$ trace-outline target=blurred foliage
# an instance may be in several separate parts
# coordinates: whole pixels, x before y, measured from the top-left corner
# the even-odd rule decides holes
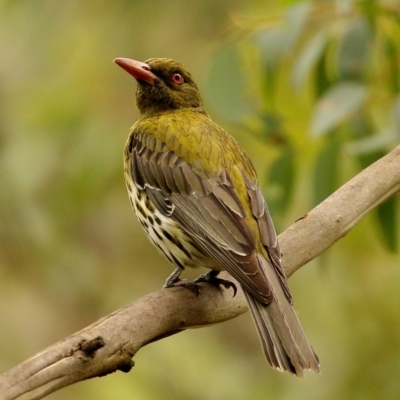
[[[400,31],[399,2],[357,1],[337,1],[293,2],[285,11],[262,18],[253,18],[237,12],[233,17],[235,27],[233,41],[224,45],[213,61],[209,84],[210,93],[216,104],[224,104],[222,116],[243,130],[243,125],[251,133],[278,150],[277,160],[268,167],[266,196],[273,212],[281,215],[286,213],[293,200],[296,171],[301,170],[305,158],[296,159],[301,147],[308,146],[308,155],[313,158],[314,175],[307,188],[311,193],[310,206],[318,204],[339,187],[348,168],[342,161],[343,157],[363,168],[380,158],[398,143],[400,138],[399,86],[400,82]],[[384,245],[391,251],[397,251],[399,242],[399,200],[392,198],[375,211],[378,228],[381,232]],[[295,112],[305,117],[297,126],[290,127],[286,121],[293,121]],[[233,73],[220,79],[228,63],[234,66]],[[240,84],[234,86],[228,84],[231,77]],[[243,88],[250,85],[254,90],[246,92]]]
[[[162,286],[172,268],[148,243],[130,209],[122,174],[122,148],[137,114],[134,103],[135,82],[111,62],[118,55],[142,60],[156,56],[176,58],[188,66],[195,76],[213,118],[235,135],[253,159],[279,231],[288,226],[356,173],[387,152],[398,140],[400,129],[399,64],[400,1],[305,1],[229,0],[194,2],[166,0],[158,3],[137,0],[69,2],[0,0],[0,316],[0,372],[104,315]],[[290,278],[296,306],[308,336],[321,360],[322,374],[308,374],[303,381],[271,370],[265,362],[249,315],[218,326],[188,331],[148,346],[135,357],[136,366],[129,375],[120,373],[75,385],[47,397],[51,400],[78,399],[264,399],[268,396],[277,399],[396,399],[400,398],[399,367],[399,314],[399,256],[385,250],[397,248],[399,230],[398,197],[384,204],[376,214],[378,225],[369,216],[324,256],[324,264],[330,268],[319,269],[317,259]],[[380,246],[377,225],[387,247]],[[196,276],[200,271],[188,271],[187,276]]]

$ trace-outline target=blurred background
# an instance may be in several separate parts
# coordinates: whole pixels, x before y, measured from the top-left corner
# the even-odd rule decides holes
[[[122,150],[130,128],[138,116],[134,99],[136,82],[111,61],[116,57],[138,58],[171,57],[183,62],[193,73],[212,117],[236,137],[253,160],[279,233],[361,170],[396,146],[400,136],[400,1],[322,1],[222,0],[149,2],[142,0],[33,1],[0,0],[0,374],[55,342],[148,293],[160,289],[172,268],[146,239],[131,210],[123,180]],[[119,373],[73,385],[47,397],[52,400],[169,399],[392,399],[400,399],[400,324],[399,200],[398,195],[367,217],[331,249],[296,273],[290,280],[296,307],[306,332],[321,361],[321,375],[309,373],[301,380],[271,370],[264,359],[249,314],[211,328],[188,331],[143,348],[135,358],[136,365],[129,374]]]

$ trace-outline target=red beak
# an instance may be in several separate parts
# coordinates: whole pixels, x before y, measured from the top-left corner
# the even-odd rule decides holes
[[[148,64],[138,61],[126,58],[117,58],[113,61],[134,77],[135,79],[144,81],[151,85],[154,85],[154,81],[158,77],[152,73]]]

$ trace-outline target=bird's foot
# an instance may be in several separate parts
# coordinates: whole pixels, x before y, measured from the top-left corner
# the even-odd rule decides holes
[[[235,297],[237,293],[237,288],[235,283],[225,279],[219,278],[218,275],[220,271],[212,270],[206,273],[201,275],[194,280],[184,279],[179,279],[182,269],[178,266],[173,272],[167,279],[163,287],[163,289],[174,287],[184,287],[195,292],[197,296],[200,294],[200,283],[208,283],[218,287],[218,286],[222,285],[227,289],[232,288],[234,293],[233,292],[233,297]]]
[[[212,270],[202,275],[201,275],[193,281],[196,284],[203,282],[209,283],[218,287],[218,286],[222,285],[223,286],[227,289],[232,288],[234,293],[233,292],[233,297],[235,297],[237,293],[237,288],[235,284],[231,281],[217,277],[220,271],[216,270]]]
[[[179,267],[173,271],[173,272],[167,279],[163,287],[163,289],[174,287],[184,287],[195,292],[198,297],[200,290],[199,286],[196,281],[191,280],[187,279],[179,279],[180,274],[183,270]]]

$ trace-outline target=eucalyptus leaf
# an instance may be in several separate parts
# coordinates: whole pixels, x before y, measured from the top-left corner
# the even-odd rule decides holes
[[[394,143],[394,136],[390,130],[386,130],[377,134],[365,137],[353,142],[349,143],[347,148],[350,153],[354,155],[359,155],[372,153],[378,151],[386,150],[390,145]]]
[[[271,28],[259,32],[256,36],[256,42],[260,49],[261,54],[263,61],[269,64],[273,65],[278,64],[281,58],[287,51],[286,47],[288,42],[288,32],[280,28]]]
[[[379,159],[385,156],[386,155],[386,151],[380,149],[376,149],[376,150],[368,152],[358,154],[357,157],[358,162],[359,162],[362,169],[365,169]]]
[[[206,101],[219,112],[222,117],[229,121],[236,123],[242,120],[249,113],[250,109],[249,103],[245,101],[245,94],[248,85],[243,70],[237,48],[233,44],[228,44],[221,48],[215,56],[209,72],[208,81],[208,87]]]
[[[312,120],[311,127],[311,133],[315,136],[320,136],[326,134],[343,122],[343,120],[358,110],[364,105],[367,98],[368,92],[366,85],[349,81],[345,81],[337,84],[329,89],[328,90],[317,103]]]
[[[302,87],[311,71],[315,66],[318,61],[321,57],[322,53],[326,46],[328,37],[326,31],[324,30],[314,36],[307,44],[303,50],[294,66],[292,76],[293,83],[296,89],[300,89],[301,85]]]
[[[313,178],[313,192],[314,204],[317,205],[330,195],[337,189],[339,172],[339,159],[341,152],[341,143],[338,138],[327,139],[318,155],[315,164]]]
[[[370,26],[366,17],[365,16],[361,16],[352,21],[346,32],[343,35],[341,39],[337,61],[338,67],[339,79],[354,79],[361,80],[370,64],[370,62],[371,32]]]
[[[369,113],[361,111],[361,112],[355,114],[350,117],[347,124],[347,128],[349,132],[349,139],[352,138],[356,141],[360,139],[365,138],[371,136],[376,132],[376,128]]]
[[[295,173],[294,150],[289,144],[281,153],[279,157],[273,162],[270,168],[267,180],[267,192],[266,196],[268,200],[268,205],[273,213],[281,213],[285,211],[290,203],[293,193],[293,189],[295,178]]]
[[[276,99],[276,91],[278,83],[279,68],[276,64],[267,61],[263,67],[263,71],[261,83],[261,89],[262,97],[267,108],[273,107],[275,103]]]
[[[381,132],[377,132],[370,115],[366,113],[363,112],[357,113],[350,118],[347,127],[350,131],[350,136],[354,138],[354,140],[346,143],[346,150],[350,155],[355,156],[363,169],[367,167],[377,160],[385,155],[387,149],[393,142],[393,133],[389,129]]]
[[[301,34],[306,24],[311,7],[308,2],[302,2],[289,8],[286,13],[286,25],[283,27],[269,27],[259,32],[256,36],[256,40],[260,48],[263,59],[269,63],[276,63],[281,56],[290,54],[294,47],[298,42]]]
[[[399,225],[398,212],[399,200],[395,195],[386,201],[377,208],[377,218],[380,229],[382,234],[381,236],[385,245],[390,251],[394,253],[398,251],[398,245],[400,228]]]
[[[320,57],[317,61],[315,71],[315,75],[313,78],[315,97],[318,98],[330,88],[332,84],[332,80],[330,76],[328,76],[327,69],[328,59],[327,50],[326,50],[329,45],[330,44],[326,44],[325,51],[322,52]]]
[[[288,8],[286,12],[287,30],[287,41],[285,47],[287,51],[291,51],[298,42],[302,32],[307,25],[307,22],[310,12],[312,9],[310,2],[304,1],[299,3]]]
[[[396,95],[400,90],[400,82],[399,77],[400,73],[399,56],[399,26],[397,29],[393,29],[393,33],[389,29],[387,34],[383,37],[382,42],[383,51],[381,54],[382,59],[386,66],[385,71],[385,79],[388,85],[387,89],[391,95]]]
[[[398,141],[400,138],[400,94],[398,94],[395,98],[393,102],[392,109],[392,114],[394,122],[394,130],[395,136],[395,138],[396,136]]]

